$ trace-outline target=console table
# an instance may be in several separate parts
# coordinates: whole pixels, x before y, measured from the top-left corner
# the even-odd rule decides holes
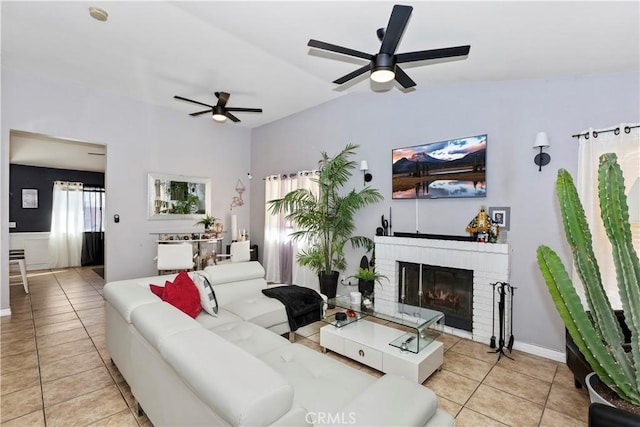
[[[330,299],[328,303],[352,312],[354,316],[342,321],[336,320],[334,313],[322,319],[328,324],[320,329],[320,344],[324,351],[328,349],[385,373],[394,373],[421,383],[442,366],[444,358],[444,348],[442,343],[435,340],[442,332],[444,314],[438,311],[410,306],[390,301],[377,300],[373,306],[365,307],[360,304],[351,304],[347,296],[339,296],[334,299]],[[380,324],[380,320],[390,322],[403,327],[398,329]],[[374,320],[368,322],[367,318]]]

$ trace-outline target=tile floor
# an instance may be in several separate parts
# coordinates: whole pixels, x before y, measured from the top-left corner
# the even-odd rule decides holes
[[[89,268],[29,272],[30,294],[26,295],[21,286],[10,286],[12,316],[1,317],[0,364],[1,411],[0,422],[3,426],[78,425],[151,426],[148,418],[136,416],[133,397],[124,379],[110,362],[105,344],[102,290],[104,281]],[[487,353],[489,346],[444,334],[445,355],[443,368],[423,383],[438,395],[440,407],[456,417],[458,426],[587,426],[588,395],[585,391],[574,389],[572,376],[565,364],[514,351],[514,361]],[[319,322],[297,330],[297,342],[319,351],[319,328],[323,325]],[[376,376],[381,373],[328,351],[329,356]]]

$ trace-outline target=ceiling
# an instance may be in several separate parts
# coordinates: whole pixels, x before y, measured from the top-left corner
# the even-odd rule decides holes
[[[288,116],[346,94],[357,92],[403,92],[395,83],[374,84],[365,75],[340,87],[330,82],[360,67],[366,61],[308,48],[306,44],[312,38],[375,54],[380,49],[375,29],[386,26],[394,2],[336,1],[309,2],[303,1],[95,2],[12,2],[2,1],[2,67],[39,74],[172,109],[179,115],[199,111],[201,107],[172,99],[175,94],[213,105],[216,101],[213,91],[231,92],[227,107],[260,107],[264,113],[238,113],[241,123],[226,123],[222,126],[242,126],[253,128]],[[466,59],[405,64],[404,69],[417,83],[415,90],[428,90],[430,86],[472,82],[544,78],[602,73],[640,71],[640,2],[544,1],[447,2],[416,1],[404,3],[415,7],[397,52],[404,52],[470,44],[471,52]],[[99,6],[109,13],[108,22],[98,22],[88,15],[89,6]],[[210,120],[207,114],[192,120]]]
[[[22,131],[12,130],[10,137],[10,150],[9,157],[12,164],[75,170],[99,172],[106,172],[106,146],[102,145],[64,139]]]

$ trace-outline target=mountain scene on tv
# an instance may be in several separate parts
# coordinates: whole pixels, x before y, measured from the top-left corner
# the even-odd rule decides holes
[[[486,153],[487,135],[474,136],[403,148],[393,149],[392,154],[393,161],[392,198],[397,199],[463,197],[486,197]]]

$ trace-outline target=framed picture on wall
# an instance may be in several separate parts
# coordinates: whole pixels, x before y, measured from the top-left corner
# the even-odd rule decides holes
[[[38,208],[38,189],[22,189],[22,209],[34,209]]]
[[[494,224],[505,230],[509,230],[510,226],[510,207],[489,207],[489,215]]]

